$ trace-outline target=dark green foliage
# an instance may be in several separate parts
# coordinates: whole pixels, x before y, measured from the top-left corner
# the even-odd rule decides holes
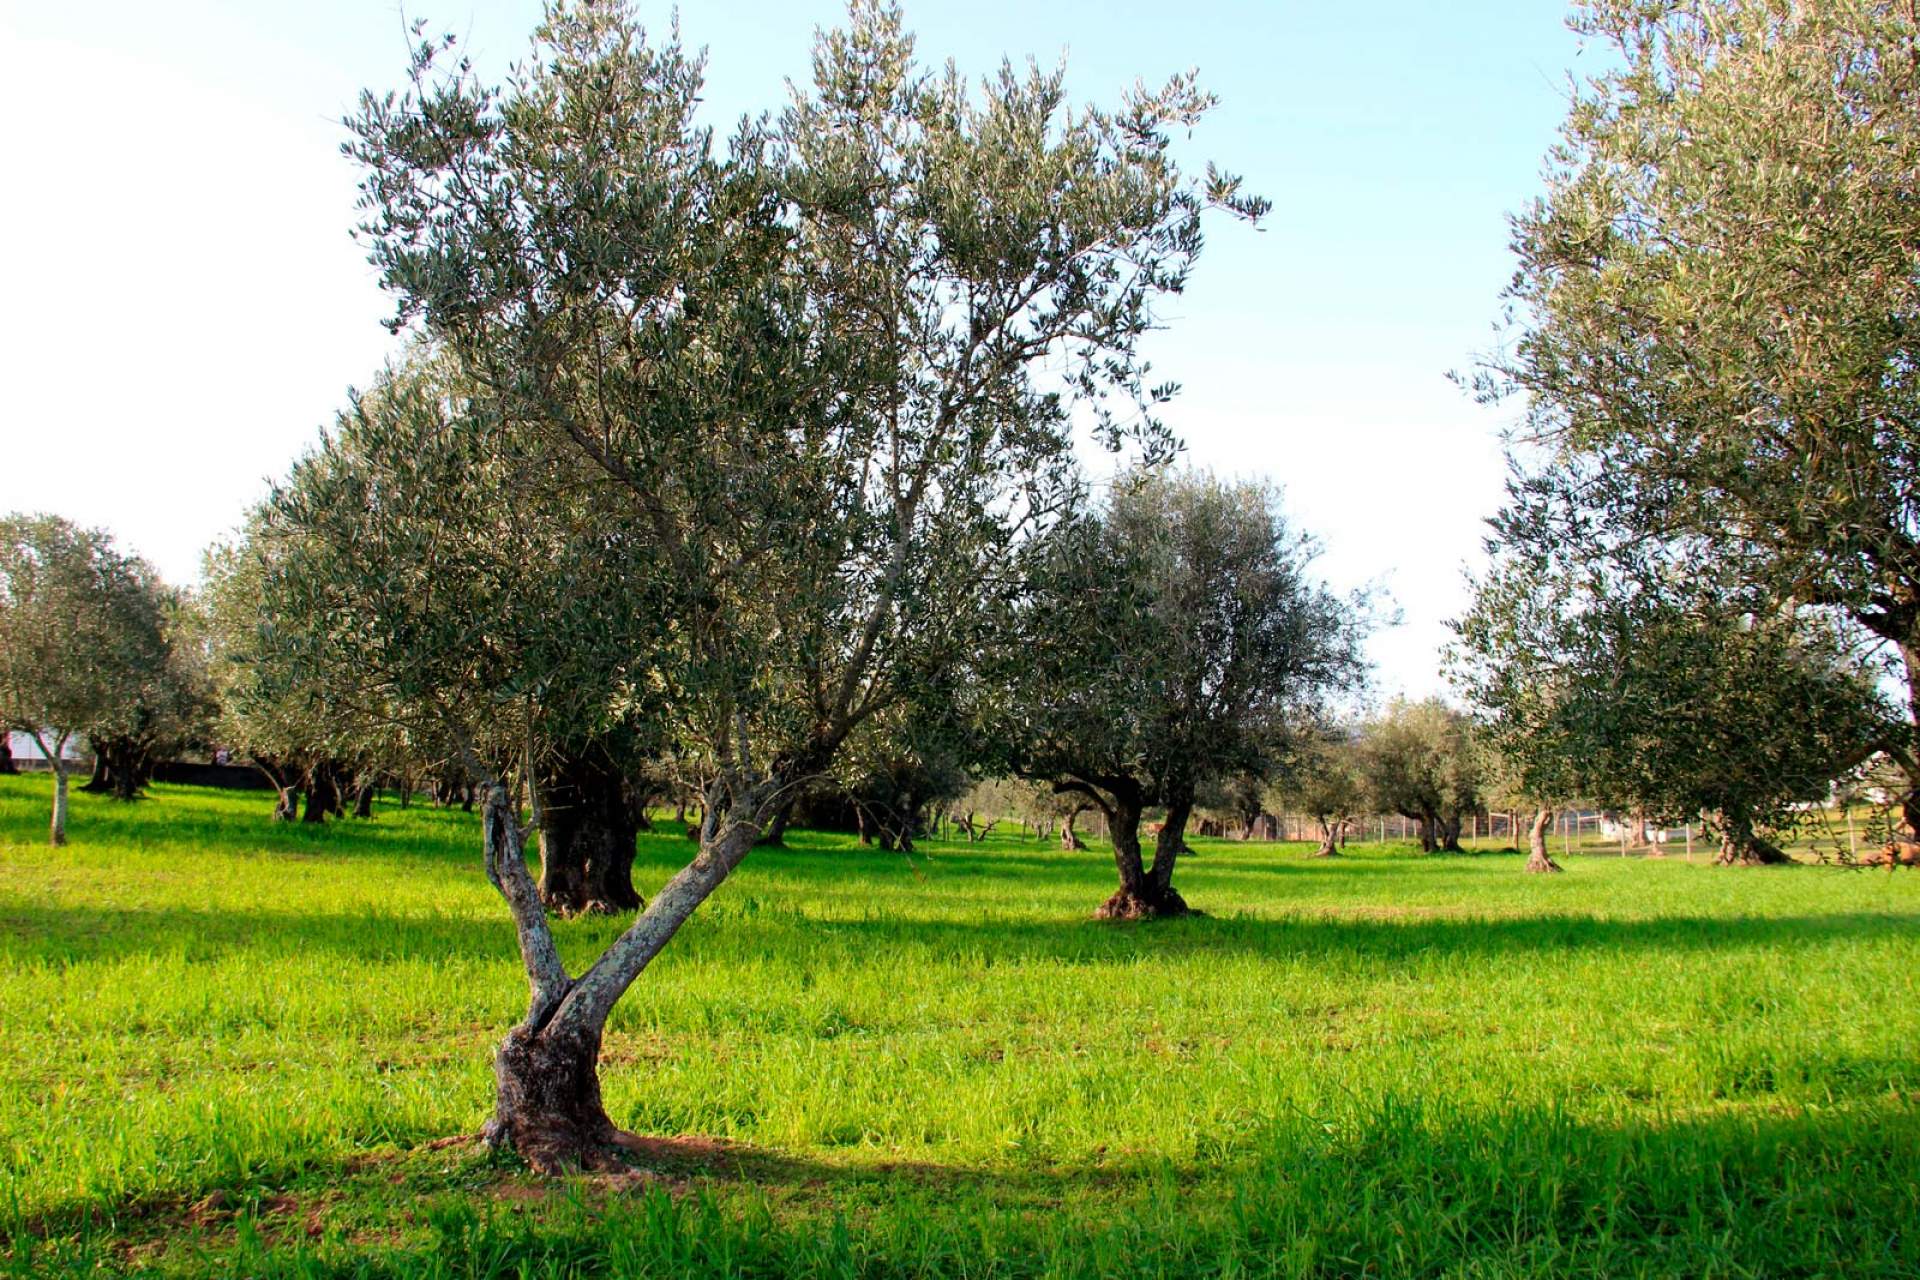
[[[1516,327],[1509,353],[1491,362],[1482,391],[1526,396],[1526,446],[1578,476],[1581,506],[1601,513],[1605,545],[1674,544],[1740,590],[1755,617],[1821,609],[1840,627],[1874,638],[1902,669],[1909,702],[1900,731],[1880,744],[1909,776],[1908,822],[1920,825],[1920,504],[1919,276],[1912,251],[1920,226],[1910,189],[1920,158],[1914,10],[1899,4],[1757,4],[1736,0],[1589,0],[1575,21],[1612,55],[1609,70],[1580,87],[1550,164],[1545,195],[1514,220]]]

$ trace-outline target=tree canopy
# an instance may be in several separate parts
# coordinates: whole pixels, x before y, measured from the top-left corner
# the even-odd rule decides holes
[[[1022,771],[1091,801],[1108,815],[1121,886],[1102,911],[1117,916],[1176,914],[1186,909],[1170,880],[1201,785],[1240,773],[1269,774],[1290,730],[1311,721],[1363,679],[1360,641],[1370,620],[1363,599],[1340,599],[1310,575],[1316,544],[1287,524],[1271,486],[1225,482],[1197,473],[1142,471],[1118,481],[1103,508],[1059,530],[1039,558],[1033,595],[1021,605],[1027,642],[1019,649],[1008,739],[1020,744]],[[1151,866],[1143,868],[1137,833],[1142,811],[1150,805],[1167,808]]]
[[[288,551],[267,587],[306,628],[276,641],[290,657],[351,680],[354,706],[370,718],[430,711],[486,788],[486,862],[517,923],[531,994],[529,1017],[500,1050],[497,1137],[543,1167],[602,1158],[615,1133],[599,1105],[595,1062],[604,1019],[619,997],[801,788],[827,775],[847,742],[992,646],[1026,545],[1078,500],[1068,435],[1075,405],[1086,405],[1103,439],[1157,457],[1171,445],[1153,410],[1174,388],[1150,382],[1138,343],[1198,258],[1207,208],[1253,217],[1264,208],[1221,174],[1183,175],[1168,144],[1213,105],[1188,77],[1129,94],[1116,110],[1067,108],[1058,73],[1002,71],[979,85],[919,68],[895,8],[863,2],[816,46],[814,83],[776,117],[745,121],[723,147],[693,119],[701,68],[671,40],[649,39],[623,4],[588,0],[550,8],[531,60],[502,87],[479,84],[450,41],[420,40],[405,91],[367,94],[349,125],[364,179],[362,239],[396,302],[395,327],[418,330],[450,380],[438,391],[390,378],[276,496],[267,519]],[[639,706],[706,799],[699,853],[583,974],[563,967],[527,870],[502,764],[483,748],[536,709],[550,730],[590,729]],[[476,513],[449,532],[438,517],[456,505]]]
[[[1514,221],[1516,339],[1479,382],[1485,394],[1526,396],[1525,447],[1581,460],[1593,503],[1624,536],[1692,544],[1778,609],[1824,608],[1881,640],[1902,661],[1910,699],[1920,699],[1920,442],[1916,429],[1920,216],[1910,195],[1920,144],[1913,122],[1920,99],[1920,32],[1908,7],[1886,4],[1754,4],[1735,0],[1589,0],[1575,24],[1618,56],[1619,66],[1579,89],[1551,162],[1546,194]],[[1920,785],[1920,702],[1911,704],[1903,728],[1883,745]],[[1920,795],[1909,796],[1908,822],[1920,824]]]

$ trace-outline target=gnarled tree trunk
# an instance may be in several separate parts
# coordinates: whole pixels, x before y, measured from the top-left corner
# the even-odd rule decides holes
[[[1087,846],[1076,830],[1076,819],[1087,806],[1075,806],[1069,810],[1064,819],[1060,834],[1060,843],[1063,851],[1085,851]]]
[[[323,824],[329,814],[337,812],[340,808],[338,781],[332,761],[319,761],[308,770],[305,804],[301,822],[308,824]]]
[[[541,863],[540,896],[546,907],[569,914],[588,912],[610,914],[636,910],[644,905],[630,878],[637,833],[632,804],[623,772],[601,752],[590,748],[575,755],[562,755],[544,769],[540,792]]]
[[[1735,815],[1722,813],[1721,818],[1721,849],[1714,863],[1724,866],[1752,866],[1789,864],[1793,861],[1786,853],[1755,832],[1750,818],[1743,814]]]
[[[481,1134],[490,1145],[513,1149],[540,1173],[618,1167],[620,1149],[635,1144],[605,1113],[598,1077],[598,1060],[607,1016],[620,997],[691,914],[750,852],[781,788],[767,784],[721,814],[715,830],[704,833],[700,852],[660,890],[650,905],[582,975],[570,977],[558,955],[536,885],[525,863],[524,837],[503,785],[489,781],[483,793],[483,836],[487,875],[506,900],[513,915],[531,991],[527,1019],[510,1032],[495,1055],[495,1111]]]
[[[1316,815],[1316,820],[1321,832],[1320,844],[1311,856],[1318,857],[1332,857],[1341,856],[1338,839],[1343,824],[1325,815]]]
[[[790,800],[776,811],[760,843],[770,847],[785,847],[784,835],[789,823],[796,801]]]
[[[1529,833],[1529,855],[1524,870],[1529,873],[1547,874],[1560,872],[1564,869],[1551,857],[1547,838],[1556,812],[1552,808],[1543,807],[1536,810]]]
[[[1191,809],[1190,803],[1170,807],[1168,819],[1157,836],[1154,862],[1150,871],[1144,867],[1139,837],[1143,798],[1137,786],[1109,787],[1112,803],[1101,802],[1109,824],[1115,862],[1121,885],[1096,911],[1096,919],[1136,920],[1188,914],[1188,907],[1171,885],[1172,870],[1184,840],[1185,825]]]

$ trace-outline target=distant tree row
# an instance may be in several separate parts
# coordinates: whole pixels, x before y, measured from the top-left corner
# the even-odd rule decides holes
[[[204,621],[191,600],[163,584],[147,562],[118,550],[108,536],[50,515],[0,517],[0,729],[27,735],[48,762],[55,782],[49,837],[55,846],[66,843],[71,748],[84,741],[96,760],[89,788],[131,800],[145,784],[154,763],[207,736],[213,709]],[[0,743],[0,773],[14,770],[11,753]]]

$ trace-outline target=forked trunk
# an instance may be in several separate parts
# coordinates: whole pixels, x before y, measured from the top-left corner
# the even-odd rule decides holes
[[[1550,856],[1547,837],[1555,815],[1554,809],[1542,807],[1536,810],[1529,834],[1529,856],[1524,868],[1527,873],[1545,874],[1562,872],[1563,868]]]
[[[1321,834],[1320,844],[1311,856],[1320,857],[1332,857],[1341,856],[1338,844],[1338,838],[1342,825],[1324,816],[1316,818]]]
[[[1458,814],[1435,817],[1433,821],[1439,852],[1460,853],[1464,852],[1459,842],[1463,821]]]
[[[1138,793],[1130,791],[1117,795],[1108,812],[1111,838],[1120,887],[1096,910],[1096,919],[1137,920],[1188,914],[1188,907],[1171,885],[1172,867],[1184,842],[1185,823],[1191,806],[1180,806],[1169,811],[1169,819],[1157,837],[1154,862],[1151,873],[1144,866],[1138,837],[1142,806]]]
[[[688,918],[750,851],[780,789],[770,783],[722,815],[724,824],[703,839],[699,853],[661,889],[650,906],[577,979],[566,974],[525,858],[524,838],[503,785],[489,783],[484,797],[483,836],[487,873],[513,914],[530,990],[529,1017],[507,1036],[495,1055],[495,1113],[482,1132],[489,1144],[513,1149],[537,1171],[548,1174],[619,1167],[621,1148],[634,1144],[605,1114],[598,1078],[598,1059],[606,1021],[615,1003]]]

